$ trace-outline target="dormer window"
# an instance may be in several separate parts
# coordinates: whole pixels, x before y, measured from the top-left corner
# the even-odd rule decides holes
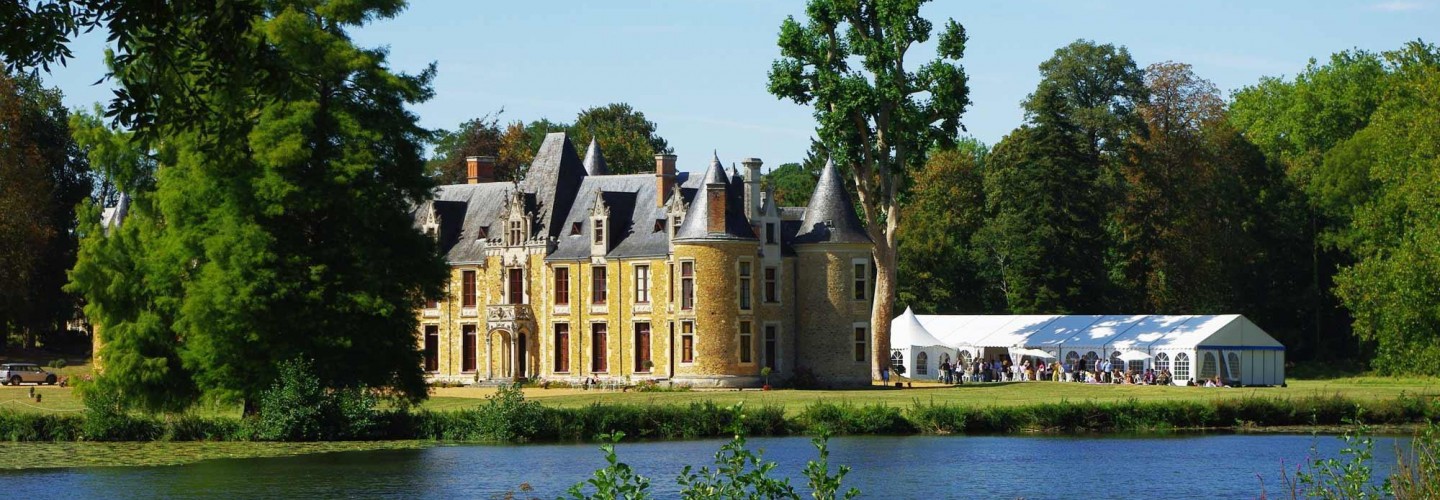
[[[509,224],[509,245],[519,245],[523,240],[523,236],[522,221],[516,220],[512,220]]]
[[[777,243],[775,223],[771,222],[767,222],[765,225],[765,240],[767,244],[773,244]]]
[[[593,235],[594,235],[593,244],[597,245],[601,245],[605,243],[604,234],[604,226],[603,219],[596,219],[595,221]]]
[[[574,222],[571,226],[570,235],[577,236],[581,234],[582,230],[582,222]]]
[[[484,240],[488,239],[489,235],[488,227],[483,226],[478,228],[476,240]]]
[[[653,230],[655,232],[660,232],[665,230],[666,226],[666,220],[662,218],[663,219],[656,219]]]

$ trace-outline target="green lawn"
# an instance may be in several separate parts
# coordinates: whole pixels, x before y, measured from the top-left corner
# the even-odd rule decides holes
[[[1132,399],[1143,401],[1227,399],[1251,396],[1287,398],[1339,395],[1358,400],[1392,399],[1404,394],[1440,397],[1440,379],[1356,377],[1320,381],[1292,380],[1286,388],[1218,388],[1142,386],[1041,382],[966,385],[955,387],[928,386],[905,389],[876,388],[848,390],[816,390],[651,392],[647,393],[627,392],[577,391],[573,389],[526,389],[526,397],[548,405],[570,407],[588,405],[593,403],[680,404],[710,400],[727,405],[743,401],[747,405],[781,405],[791,414],[816,401],[909,406],[915,402],[969,405],[1019,405],[1066,401],[1120,401]],[[436,411],[470,407],[479,403],[478,398],[492,391],[481,389],[441,389],[422,406]]]
[[[524,390],[527,397],[547,405],[573,407],[596,403],[683,404],[708,400],[727,405],[742,401],[749,405],[780,405],[792,413],[816,401],[909,406],[916,401],[968,405],[1018,405],[1065,401],[1116,401],[1132,399],[1143,401],[1223,399],[1251,396],[1287,398],[1338,395],[1359,400],[1392,399],[1404,394],[1440,397],[1440,378],[1416,378],[1352,377],[1326,380],[1291,380],[1287,388],[1216,388],[1137,386],[1041,382],[967,385],[956,387],[927,386],[901,390],[881,388],[842,390],[812,390],[738,391],[700,390],[685,392],[621,392],[531,388]],[[83,410],[83,405],[71,388],[26,385],[19,387],[0,387],[0,411],[47,412],[73,412]],[[433,410],[448,410],[473,407],[483,402],[483,397],[494,392],[488,388],[438,388],[421,407]],[[209,408],[199,410],[203,415],[238,414],[238,408]],[[31,386],[43,397],[39,404],[28,396]]]

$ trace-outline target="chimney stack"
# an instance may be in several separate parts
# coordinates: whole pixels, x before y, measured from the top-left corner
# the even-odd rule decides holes
[[[495,156],[469,156],[466,158],[467,174],[467,184],[474,184],[490,182],[495,181],[494,172],[496,160]]]
[[[760,175],[760,170],[762,163],[761,158],[744,158],[741,163],[746,167],[745,176],[745,190],[744,194],[745,212],[747,218],[753,221],[760,213],[759,206],[761,202],[760,186],[761,182]]]
[[[655,154],[656,168],[656,201],[657,207],[663,207],[667,199],[672,193],[676,177],[676,155],[670,154]]]

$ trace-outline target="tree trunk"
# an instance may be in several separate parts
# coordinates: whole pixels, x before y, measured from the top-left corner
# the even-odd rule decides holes
[[[259,409],[256,401],[251,398],[244,398],[242,401],[242,415],[247,417],[259,415]]]
[[[896,293],[896,253],[885,237],[876,241],[873,252],[877,272],[873,299],[871,328],[872,336],[871,341],[873,358],[872,367],[872,380],[882,380],[881,372],[890,368],[890,355],[891,321]]]

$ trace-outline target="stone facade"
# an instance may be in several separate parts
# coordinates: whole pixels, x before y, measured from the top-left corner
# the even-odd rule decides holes
[[[834,193],[838,177],[829,166],[810,208],[777,208],[759,187],[760,160],[745,159],[747,175],[726,174],[716,158],[703,178],[675,171],[673,155],[658,155],[655,175],[608,175],[594,140],[583,164],[565,134],[549,134],[525,180],[518,183],[485,182],[487,158],[472,158],[471,183],[441,187],[434,201],[416,208],[416,225],[439,241],[452,267],[446,296],[421,309],[419,342],[431,380],[469,384],[525,378],[574,382],[591,379],[637,382],[648,380],[699,386],[756,386],[763,383],[762,368],[771,367],[770,382],[781,383],[805,369],[824,385],[868,384],[869,355],[853,358],[855,325],[863,325],[867,350],[872,278],[854,280],[855,264],[870,267],[870,242],[854,228],[854,208],[843,192]]]

